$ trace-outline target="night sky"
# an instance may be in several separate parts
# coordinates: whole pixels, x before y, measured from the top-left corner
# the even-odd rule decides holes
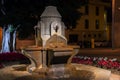
[[[20,24],[21,26],[21,30],[19,30],[20,34],[22,34],[23,36],[24,32],[26,36],[30,34],[29,33],[33,32],[33,28],[37,23],[40,19],[40,16],[44,10],[46,6],[52,5],[57,7],[58,10],[62,16],[62,20],[69,29],[69,26],[72,26],[74,29],[77,24],[77,20],[82,16],[82,13],[78,12],[77,9],[78,9],[82,6],[87,4],[88,3],[87,0],[75,0],[77,1],[71,0],[0,0],[0,26],[2,26],[2,27],[6,24],[13,24],[15,26]],[[109,16],[111,16],[111,9],[107,9],[108,13]],[[108,21],[111,22],[111,18],[112,17],[108,17]],[[106,1],[104,2],[108,1],[110,0],[105,0]],[[103,0],[101,0],[103,1],[105,1]]]

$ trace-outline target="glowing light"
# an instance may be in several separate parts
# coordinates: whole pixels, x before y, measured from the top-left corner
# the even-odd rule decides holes
[[[120,7],[117,9],[120,10]]]

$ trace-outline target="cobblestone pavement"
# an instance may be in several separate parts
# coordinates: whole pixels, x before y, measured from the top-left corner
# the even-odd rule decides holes
[[[0,70],[0,76],[1,80],[40,80],[40,77],[39,79],[40,76],[34,76],[29,73],[26,71],[15,71],[15,70],[10,67],[12,66],[8,66],[8,67],[1,69]],[[112,74],[111,73],[110,80],[120,80],[120,75]],[[64,79],[67,80],[73,80],[71,79]],[[44,77],[42,80],[46,80]],[[55,79],[53,80],[57,80],[59,79]],[[80,80],[82,79],[78,79],[76,80]],[[47,80],[49,80],[48,78]],[[62,80],[64,80],[63,78]],[[5,77],[6,76],[8,77]],[[101,80],[101,79],[100,78],[100,80]]]
[[[110,80],[120,80],[120,75],[112,74],[111,75]]]

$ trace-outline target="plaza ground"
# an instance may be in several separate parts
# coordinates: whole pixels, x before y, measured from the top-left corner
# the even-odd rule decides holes
[[[14,70],[13,67],[15,65],[10,65],[12,66],[8,66],[2,69],[0,69],[0,76],[1,80],[59,80],[59,79],[44,79],[46,78],[40,75],[39,76],[37,75],[32,75],[32,74],[28,72],[23,70],[24,71]],[[111,75],[109,79],[110,80],[120,80],[120,75],[112,74]],[[99,75],[99,78],[101,76],[101,79],[98,80],[103,80],[102,77],[102,76],[103,75]],[[63,79],[64,80],[75,80],[73,79]],[[77,75],[82,75],[79,73],[77,73]],[[83,80],[81,79],[76,79],[79,80]],[[92,80],[90,79],[89,79],[87,80]],[[78,64],[77,66],[79,66]],[[76,75],[76,74],[75,73],[75,75]],[[87,74],[87,76],[88,76],[88,75]],[[61,79],[60,80],[63,80]],[[86,79],[85,78],[85,80],[86,80]],[[104,80],[105,80],[105,79],[104,78]]]
[[[99,48],[96,48],[92,49],[80,49],[79,54],[76,55],[87,56],[93,56],[102,57],[100,56],[105,57],[116,58],[120,59],[120,48],[114,49],[108,48],[104,49],[106,48],[101,48],[97,49]],[[27,72],[25,71],[21,72],[23,71],[17,71],[19,72],[15,71],[16,72],[15,74],[13,69],[13,71],[11,76],[10,76],[11,72],[12,71],[8,71],[10,70],[8,69],[12,67],[10,66],[16,64],[15,65],[17,64],[15,63],[13,64],[12,64],[9,66],[7,66],[7,68],[0,69],[0,73],[1,73],[0,75],[3,75],[2,73],[5,72],[4,75],[9,76],[7,77],[11,77],[12,75],[12,78],[16,76],[15,75],[16,73],[18,77],[21,77],[28,76],[26,79],[27,80],[29,80],[31,77],[34,78],[36,77],[36,79],[39,77],[34,76],[30,76],[31,75]],[[110,80],[120,80],[120,75],[119,75],[112,73],[110,77]],[[5,78],[2,80],[6,79],[5,80],[13,80],[11,79],[7,79],[3,76]]]

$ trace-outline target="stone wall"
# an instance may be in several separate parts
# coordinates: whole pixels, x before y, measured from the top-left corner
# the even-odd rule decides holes
[[[28,40],[30,39],[23,40],[18,40],[17,38],[16,43],[16,50],[19,50],[24,47],[35,45],[35,40]]]

